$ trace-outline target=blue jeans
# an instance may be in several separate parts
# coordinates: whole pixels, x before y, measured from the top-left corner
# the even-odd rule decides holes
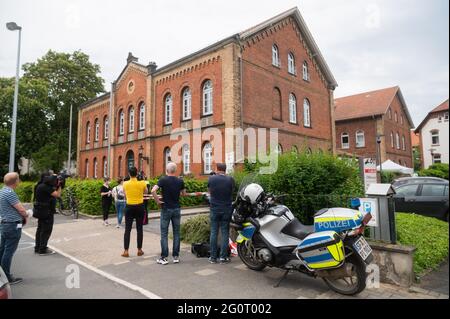
[[[0,225],[0,234],[1,238],[0,247],[0,264],[8,279],[11,280],[11,274],[10,270],[13,256],[16,251],[21,237],[22,229],[17,227],[17,223],[5,223]]]
[[[220,228],[221,233],[220,254],[220,258],[224,259],[228,257],[229,233],[229,226],[231,221],[232,211],[231,207],[211,207],[210,214],[210,222],[211,230],[210,239],[211,259],[218,259],[217,247],[218,249],[218,233]]]
[[[119,226],[120,224],[121,226],[122,222],[124,211],[126,204],[126,202],[124,201],[118,201],[114,203],[116,204],[115,205],[117,216]]]
[[[173,236],[173,244],[172,257],[178,257],[180,252],[180,234],[181,212],[181,208],[169,209],[163,208],[161,212],[160,224],[161,238],[161,258],[167,258],[169,254],[168,243],[168,231],[170,222],[172,222]]]

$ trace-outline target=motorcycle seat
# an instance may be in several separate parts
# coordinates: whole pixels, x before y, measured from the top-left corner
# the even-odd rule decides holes
[[[293,219],[282,229],[282,233],[295,238],[302,240],[308,236],[310,234],[314,232],[314,226],[310,226],[304,225],[297,219]]]

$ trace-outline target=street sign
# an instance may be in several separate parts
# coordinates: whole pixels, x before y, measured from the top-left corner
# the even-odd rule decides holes
[[[361,205],[359,208],[360,212],[364,214],[370,213],[372,216],[372,218],[367,225],[367,226],[374,227],[379,227],[379,223],[378,222],[379,218],[378,199],[374,198],[362,198],[360,199]]]
[[[363,164],[363,171],[364,181],[365,191],[367,191],[370,185],[376,183],[377,183],[377,167],[376,162],[374,159],[370,158],[364,158]]]

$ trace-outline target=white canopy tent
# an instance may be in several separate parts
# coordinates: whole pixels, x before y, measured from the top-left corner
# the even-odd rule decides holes
[[[386,160],[381,166],[381,168],[383,171],[400,173],[407,175],[411,175],[411,177],[414,173],[414,170],[415,169],[402,166],[390,160]],[[377,170],[380,171],[380,166],[377,166]]]

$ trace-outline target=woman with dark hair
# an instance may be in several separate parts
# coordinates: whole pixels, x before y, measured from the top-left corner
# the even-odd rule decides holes
[[[54,221],[54,215],[56,212],[56,198],[61,197],[61,188],[57,186],[57,176],[45,173],[41,175],[41,181],[36,185],[35,190],[34,215],[38,220],[38,225],[35,237],[35,252],[42,256],[54,254],[54,252],[47,247],[48,241],[52,232]]]
[[[101,188],[100,190],[102,201],[103,221],[104,226],[108,226],[110,225],[108,221],[109,213],[112,203],[112,190],[109,184],[111,180],[107,177],[104,178],[104,183]]]

